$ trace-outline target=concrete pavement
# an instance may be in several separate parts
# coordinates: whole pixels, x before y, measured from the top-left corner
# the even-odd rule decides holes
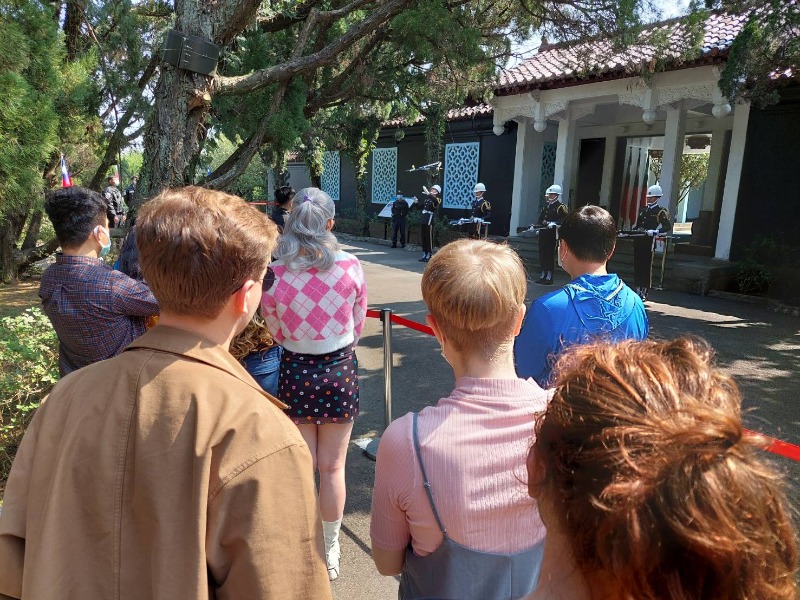
[[[800,414],[795,403],[800,395],[800,319],[767,311],[761,307],[719,298],[709,298],[673,292],[653,292],[647,304],[652,336],[665,339],[687,334],[698,335],[708,340],[717,351],[719,364],[734,376],[743,391],[746,425],[750,428],[800,445]],[[369,555],[369,516],[375,465],[354,442],[349,451],[347,467],[348,496],[342,533],[341,577],[333,583],[334,599],[339,600],[379,600],[397,598],[397,578],[379,576]],[[398,416],[434,403],[452,390],[454,383],[452,372],[440,354],[435,338],[395,325],[393,329],[393,415]],[[367,278],[370,308],[390,308],[396,313],[423,324],[427,311],[421,299],[420,282],[425,265],[417,261],[422,254],[368,242],[347,241],[341,236],[345,248],[360,258]],[[353,440],[379,436],[384,427],[383,345],[380,320],[369,318],[357,350],[360,363],[361,413],[354,426]],[[797,504],[800,497],[800,464],[778,458],[777,463],[786,470],[793,501]],[[567,274],[560,272],[553,287],[529,285],[529,302],[567,282]]]

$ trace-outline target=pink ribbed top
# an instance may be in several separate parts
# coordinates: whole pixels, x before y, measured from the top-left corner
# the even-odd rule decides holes
[[[527,493],[526,456],[533,441],[535,416],[545,410],[549,395],[531,379],[478,379],[458,378],[452,395],[419,412],[418,426],[422,456],[438,511],[449,536],[456,542],[479,551],[498,553],[512,553],[527,549],[544,539],[545,533],[535,502]],[[416,554],[424,556],[434,551],[443,541],[425,493],[421,471],[413,449],[411,412],[393,422],[383,434],[378,452],[372,506],[370,534],[373,546],[384,550],[404,549],[410,541]]]

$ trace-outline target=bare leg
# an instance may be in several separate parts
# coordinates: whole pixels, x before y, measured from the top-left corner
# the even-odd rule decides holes
[[[320,474],[319,499],[322,521],[336,521],[342,519],[346,498],[345,475],[345,465],[348,447],[353,426],[353,421],[345,424],[328,424],[317,427],[317,437],[316,464]]]
[[[313,465],[313,470],[312,474],[316,472],[317,468],[317,434],[318,426],[314,423],[309,425],[298,425],[297,427],[308,446],[312,457]]]

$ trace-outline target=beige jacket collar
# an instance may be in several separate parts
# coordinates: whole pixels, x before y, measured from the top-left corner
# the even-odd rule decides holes
[[[236,358],[233,357],[227,349],[204,337],[189,331],[165,325],[157,325],[126,347],[125,351],[131,351],[139,349],[147,349],[174,354],[192,359],[223,371],[242,381],[268,399],[280,409],[288,409],[287,405],[262,389]]]

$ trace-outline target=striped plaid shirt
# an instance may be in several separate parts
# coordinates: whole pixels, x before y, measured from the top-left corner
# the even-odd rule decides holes
[[[62,377],[70,372],[95,362],[117,355],[130,343],[145,332],[145,317],[158,314],[159,309],[155,298],[147,285],[110,268],[97,258],[58,254],[54,265],[50,266],[43,274],[39,291],[44,311],[50,319],[59,339],[59,369]]]

